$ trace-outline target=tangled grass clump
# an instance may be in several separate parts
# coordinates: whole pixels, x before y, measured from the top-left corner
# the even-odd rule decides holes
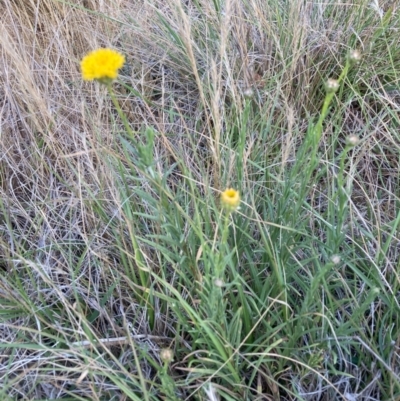
[[[0,399],[199,400],[400,400],[400,308],[399,241],[400,161],[399,104],[400,38],[396,31],[397,4],[372,8],[367,0],[355,5],[320,1],[306,2],[221,0],[188,2],[174,0],[112,1],[79,0],[75,2],[3,0],[0,63],[1,162],[0,173],[0,329],[2,337],[0,363]],[[81,80],[96,80],[87,86]]]

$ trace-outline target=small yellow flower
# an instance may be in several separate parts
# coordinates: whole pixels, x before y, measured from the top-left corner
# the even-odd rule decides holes
[[[240,197],[239,192],[234,189],[230,188],[222,192],[221,197],[221,201],[224,207],[231,211],[233,211],[237,209],[240,203]]]
[[[81,61],[81,66],[82,76],[84,80],[98,80],[101,82],[106,82],[115,79],[118,75],[118,71],[123,65],[125,61],[125,57],[120,53],[108,48],[101,48],[87,54]]]

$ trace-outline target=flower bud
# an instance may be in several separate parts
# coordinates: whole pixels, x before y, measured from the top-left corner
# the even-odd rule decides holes
[[[214,284],[216,287],[220,288],[224,286],[224,281],[220,279],[215,279]]]
[[[254,91],[251,87],[247,87],[249,88],[246,88],[243,92],[244,97],[248,99],[250,99],[254,97]]]
[[[356,49],[354,49],[350,51],[348,57],[349,61],[353,64],[356,64],[360,62],[362,58],[362,55],[360,51]]]
[[[336,93],[340,86],[339,82],[335,79],[329,78],[326,82],[325,86],[327,93]]]
[[[239,206],[240,202],[240,197],[239,192],[234,189],[230,188],[222,192],[221,197],[221,202],[224,207],[231,212],[236,210]]]
[[[346,141],[348,146],[356,146],[359,142],[360,141],[358,137],[359,136],[353,135],[351,135],[347,137]]]
[[[163,362],[168,364],[173,361],[174,356],[173,351],[169,348],[165,348],[160,351],[160,358]]]

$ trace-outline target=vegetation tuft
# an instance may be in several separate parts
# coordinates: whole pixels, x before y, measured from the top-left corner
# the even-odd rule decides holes
[[[397,2],[360,0],[356,2],[257,0],[2,0],[0,56],[0,400],[256,400],[347,401],[400,400],[400,61],[399,8]]]

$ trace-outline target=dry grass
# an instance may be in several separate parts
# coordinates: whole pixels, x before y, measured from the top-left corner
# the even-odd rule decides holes
[[[151,125],[158,134],[154,151],[157,171],[164,172],[177,162],[186,165],[201,194],[211,194],[234,181],[236,161],[231,145],[232,126],[226,121],[238,121],[245,103],[243,92],[250,87],[255,93],[254,104],[262,117],[249,133],[244,159],[246,191],[258,190],[256,160],[265,168],[268,161],[277,177],[283,177],[306,130],[308,118],[318,111],[323,101],[321,79],[336,75],[348,47],[360,47],[366,54],[361,74],[348,76],[354,91],[338,108],[344,120],[327,123],[325,135],[337,135],[336,140],[325,139],[322,146],[322,163],[331,171],[331,156],[338,152],[348,134],[356,133],[363,141],[347,172],[355,179],[349,219],[358,247],[370,255],[370,264],[383,267],[379,274],[398,306],[398,294],[393,294],[388,276],[395,276],[399,284],[399,240],[395,234],[386,253],[378,255],[390,234],[390,223],[396,219],[399,202],[399,132],[399,105],[393,85],[399,87],[399,53],[393,54],[389,67],[383,46],[372,52],[380,16],[368,9],[367,2],[358,5],[317,2],[267,2],[263,0],[227,0],[224,13],[218,14],[212,0],[186,1],[75,0],[72,4],[54,0],[1,0],[0,33],[0,144],[1,148],[0,191],[0,269],[1,330],[0,379],[3,399],[94,399],[130,399],[122,385],[122,375],[131,375],[133,381],[153,390],[154,366],[139,359],[136,349],[144,346],[157,361],[159,348],[170,346],[175,328],[173,313],[160,306],[155,310],[156,324],[150,328],[147,309],[134,296],[142,289],[128,280],[119,251],[123,245],[128,255],[135,250],[128,244],[131,227],[121,228],[127,217],[111,158],[118,157],[123,165],[129,163],[116,136],[124,130],[105,89],[97,84],[81,82],[79,61],[86,52],[99,47],[118,48],[128,59],[114,90],[135,131]],[[372,400],[379,396],[380,369],[363,367],[375,378],[360,396],[350,398],[361,391],[344,376],[335,383],[350,400]],[[337,399],[320,379],[299,379],[294,380],[299,392],[308,400]],[[316,185],[314,204],[317,212],[325,210],[330,183],[323,180]],[[268,396],[260,394],[253,399],[279,399],[279,389],[257,376]],[[160,270],[157,252],[143,245],[147,265]],[[399,375],[399,340],[394,338],[392,377]],[[176,168],[168,179],[171,190],[182,185],[182,169]],[[398,31],[386,39],[388,49],[400,48]],[[178,361],[177,382],[187,375],[185,357]],[[206,399],[189,386],[181,399]],[[143,217],[143,234],[154,232],[154,227]],[[98,348],[85,347],[82,341],[98,339]],[[391,6],[397,14],[396,3],[380,2],[384,12]],[[127,244],[115,243],[114,230],[118,231]],[[355,383],[363,383],[360,371],[354,368]],[[153,395],[135,393],[138,399],[155,399]],[[269,126],[268,142],[261,138],[264,127]],[[62,342],[80,345],[64,351]],[[19,347],[20,343],[36,344],[38,349]],[[254,199],[254,207],[265,192],[261,191]],[[145,183],[140,183],[149,194],[153,190]],[[143,200],[143,212],[151,207]],[[87,331],[84,322],[94,322]]]

